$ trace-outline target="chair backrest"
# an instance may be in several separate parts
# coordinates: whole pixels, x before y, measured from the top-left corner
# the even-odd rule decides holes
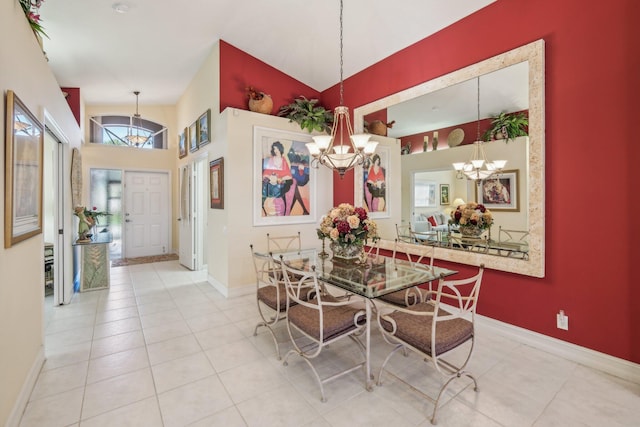
[[[257,287],[268,285],[275,285],[277,282],[277,273],[279,273],[279,268],[276,267],[274,258],[268,254],[260,254],[255,252],[252,244],[250,245],[256,278]]]
[[[502,226],[499,226],[499,230],[498,241],[501,242],[527,243],[528,241],[529,231],[523,230],[504,229]]]
[[[318,310],[321,305],[322,295],[321,288],[318,281],[314,265],[308,270],[298,270],[288,265],[281,255],[279,263],[287,294],[289,300],[302,305],[308,307]],[[309,298],[312,294],[316,298],[317,304],[313,303],[309,303]],[[321,310],[319,315],[322,316]]]
[[[397,223],[395,224],[397,237],[396,238],[397,240],[409,243],[412,241],[411,232],[411,222],[406,225],[398,225]]]
[[[409,244],[403,241],[396,239],[394,245],[393,258],[407,260],[413,268],[432,268],[433,266],[435,247],[431,245],[417,245]]]
[[[482,279],[484,269],[484,265],[480,265],[477,275],[468,278],[453,280],[445,280],[443,276],[439,280],[435,297],[431,299],[435,305],[433,327],[434,337],[436,330],[436,323],[449,320],[471,316],[471,322],[474,323],[476,310]],[[447,304],[446,313],[438,311],[441,303]]]
[[[378,259],[379,255],[380,247],[380,239],[376,239],[375,241],[371,241],[367,243],[367,249],[365,252],[368,258]]]
[[[280,236],[273,236],[269,233],[267,233],[267,248],[268,252],[284,252],[294,250],[301,251],[301,244],[300,231],[296,235]]]

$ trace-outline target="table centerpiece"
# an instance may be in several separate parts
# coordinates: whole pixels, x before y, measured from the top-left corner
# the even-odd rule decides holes
[[[343,203],[333,208],[322,219],[318,231],[318,237],[322,239],[329,239],[334,261],[335,260],[346,262],[354,262],[361,259],[364,245],[370,239],[374,242],[379,238],[377,232],[377,224],[372,220],[368,218],[368,213],[366,209],[361,207],[356,207],[347,203]]]
[[[458,206],[451,214],[450,224],[457,225],[461,235],[472,237],[477,237],[481,235],[484,230],[489,229],[493,223],[492,212],[483,205],[474,202],[470,202]]]

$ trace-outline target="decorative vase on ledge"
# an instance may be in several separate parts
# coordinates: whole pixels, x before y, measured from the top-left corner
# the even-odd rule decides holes
[[[363,244],[356,244],[342,245],[338,242],[332,241],[330,245],[333,255],[332,260],[335,260],[339,262],[350,263],[354,263],[360,260],[362,255],[363,249]]]

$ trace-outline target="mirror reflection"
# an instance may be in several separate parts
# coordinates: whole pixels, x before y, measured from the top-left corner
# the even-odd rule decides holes
[[[398,212],[391,212],[388,219],[379,219],[387,239],[399,237],[417,244],[432,244],[439,247],[442,258],[459,262],[492,264],[492,268],[540,277],[544,275],[543,245],[544,239],[544,169],[542,160],[544,152],[543,41],[538,41],[356,109],[354,123],[368,125],[377,121],[394,125],[385,129],[388,137],[397,139],[398,151],[403,151],[398,164],[400,169],[398,190],[401,194]],[[492,140],[482,144],[488,161],[507,160],[504,169],[483,180],[473,181],[454,169],[452,163],[467,162],[472,156],[474,141],[482,139],[495,117],[504,112],[527,114],[529,119],[529,137]],[[481,202],[488,208],[494,225],[475,236],[463,235],[460,220],[448,223],[459,203]]]

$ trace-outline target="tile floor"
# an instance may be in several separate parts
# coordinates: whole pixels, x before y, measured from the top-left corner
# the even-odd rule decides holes
[[[262,329],[256,338],[252,332],[257,319],[254,296],[226,299],[206,283],[194,281],[197,274],[185,270],[175,261],[112,268],[111,289],[77,294],[71,305],[46,308],[46,361],[21,420],[21,427],[34,426],[226,426],[428,426],[432,404],[403,382],[433,397],[438,381],[432,369],[415,356],[395,355],[388,368],[394,375],[384,374],[383,385],[366,392],[362,371],[356,371],[325,386],[327,402],[320,402],[318,389],[305,363],[294,357],[286,368],[276,359],[272,338]],[[438,415],[438,426],[637,426],[640,422],[640,386],[532,348],[480,328],[477,349],[469,369],[477,375],[481,391],[474,392],[465,379],[452,386]],[[351,359],[360,356],[349,339],[343,344],[336,343],[319,363],[322,375]],[[390,348],[374,329],[372,359],[374,375]],[[277,331],[283,355],[290,346],[283,322]]]

